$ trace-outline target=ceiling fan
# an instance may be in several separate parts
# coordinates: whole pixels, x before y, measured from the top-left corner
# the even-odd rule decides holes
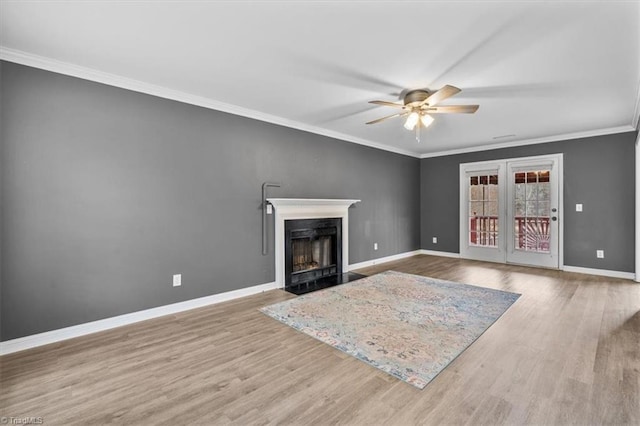
[[[455,113],[475,113],[480,105],[457,105],[437,106],[438,103],[462,91],[461,89],[450,85],[446,85],[438,90],[433,92],[423,89],[412,90],[407,92],[404,96],[402,104],[393,102],[376,100],[368,102],[373,104],[398,108],[402,110],[398,113],[367,122],[366,124],[375,124],[390,118],[408,116],[403,126],[408,130],[416,130],[416,140],[420,142],[420,127],[427,128],[434,120],[430,114]]]

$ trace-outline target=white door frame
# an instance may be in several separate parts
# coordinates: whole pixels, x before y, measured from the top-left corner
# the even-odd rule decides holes
[[[635,145],[635,270],[634,270],[636,282],[640,282],[640,133],[639,131]]]
[[[563,250],[564,240],[563,213],[564,209],[563,196],[563,153],[547,155],[501,159],[460,164],[460,174],[459,189],[460,202],[459,206],[460,212],[460,257],[503,263],[507,263],[506,238],[506,228],[500,230],[498,240],[498,248],[482,248],[478,250],[468,244],[468,221],[466,204],[468,203],[468,196],[467,173],[472,172],[497,171],[499,182],[507,183],[507,162],[531,162],[555,160],[558,166],[557,176],[558,186],[558,269],[562,270],[564,266]],[[502,217],[507,217],[506,186],[503,194],[500,194],[499,208]],[[478,254],[479,250],[484,251],[486,255]]]

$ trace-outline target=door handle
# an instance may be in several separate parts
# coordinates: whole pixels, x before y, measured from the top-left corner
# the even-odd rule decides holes
[[[551,221],[555,221],[558,219],[556,218],[558,217],[554,216],[550,218],[553,220]]]

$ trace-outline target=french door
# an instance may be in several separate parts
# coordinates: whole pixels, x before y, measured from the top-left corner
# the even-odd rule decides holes
[[[559,268],[561,264],[561,223],[560,208],[561,202],[562,154],[485,162],[460,164],[460,257],[472,259],[555,268]]]

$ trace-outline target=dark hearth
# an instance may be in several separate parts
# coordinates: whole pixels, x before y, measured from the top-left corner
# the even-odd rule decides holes
[[[349,272],[343,274],[326,277],[318,279],[318,280],[285,287],[285,290],[296,295],[300,295],[323,289],[341,284],[343,284],[357,280],[365,277],[366,276],[353,272]]]

